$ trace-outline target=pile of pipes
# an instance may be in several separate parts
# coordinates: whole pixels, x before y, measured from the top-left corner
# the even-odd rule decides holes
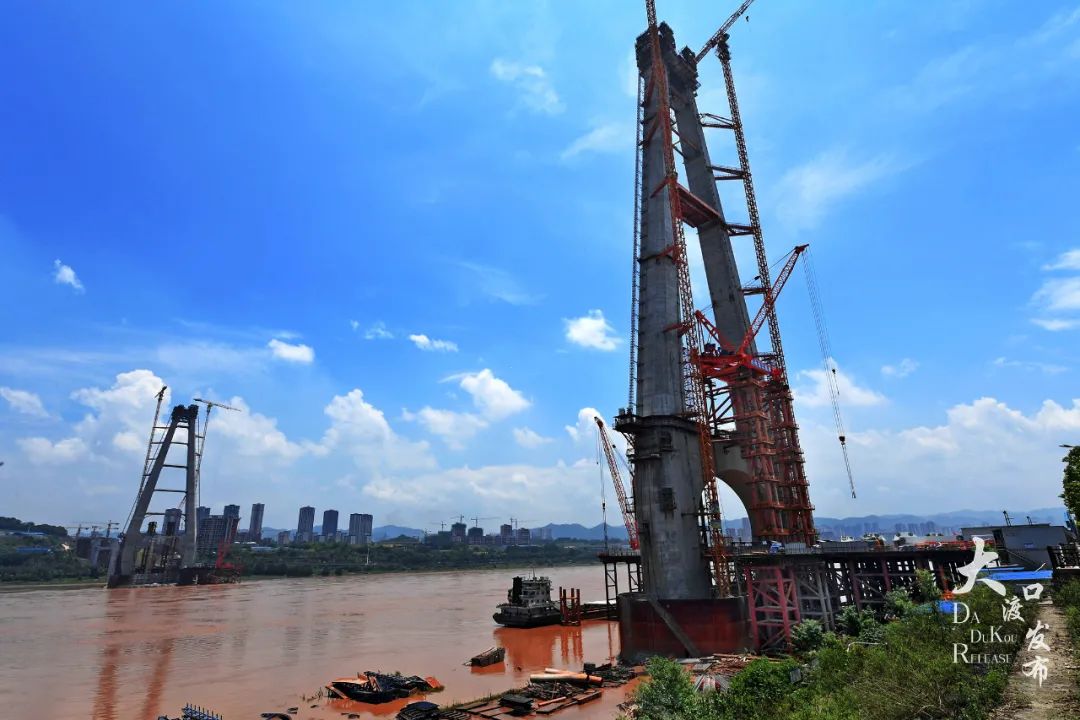
[[[581,673],[551,668],[545,668],[543,674],[534,674],[530,675],[529,679],[531,683],[559,682],[583,686],[602,686],[604,679],[600,676],[581,672]]]
[[[631,667],[611,663],[607,663],[599,666],[591,666],[587,663],[584,670],[589,674],[601,677],[607,686],[620,686],[628,682],[636,676],[637,672]]]

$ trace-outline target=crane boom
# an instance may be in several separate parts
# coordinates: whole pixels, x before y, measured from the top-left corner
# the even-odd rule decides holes
[[[727,19],[705,45],[697,54],[695,60],[699,62],[718,44],[724,35],[731,27],[747,10],[754,0],[744,0],[740,7]]]
[[[624,522],[628,535],[630,547],[634,550],[639,550],[639,543],[637,527],[632,507],[628,499],[617,464],[613,446],[607,433],[602,418],[594,417],[598,430],[612,480],[618,499]]]
[[[777,297],[791,275],[796,262],[801,254],[808,248],[808,244],[796,246],[778,275],[771,288],[765,287],[764,300],[741,343],[737,351],[740,355],[745,353],[771,312]]]

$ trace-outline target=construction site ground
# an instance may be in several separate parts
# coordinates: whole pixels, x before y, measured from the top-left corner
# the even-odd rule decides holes
[[[1076,655],[1067,631],[1064,612],[1049,601],[1045,601],[1039,605],[1038,620],[1050,626],[1045,636],[1050,653],[1029,651],[1025,643],[1021,645],[1008,685],[1004,702],[993,715],[993,720],[1057,720],[1080,717],[1080,677]],[[1023,664],[1034,659],[1038,653],[1049,659],[1048,674],[1041,686],[1036,680],[1023,674]]]

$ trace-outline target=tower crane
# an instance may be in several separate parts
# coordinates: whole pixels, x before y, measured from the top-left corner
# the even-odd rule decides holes
[[[632,506],[626,493],[616,459],[613,445],[607,433],[601,417],[594,417],[607,461],[612,481],[615,488],[624,522],[627,532],[631,549],[639,550],[639,540],[637,526]]]
[[[205,443],[211,412],[214,407],[219,407],[225,410],[238,412],[242,412],[240,409],[221,403],[198,398],[193,398],[193,402],[205,404],[206,408],[206,414],[203,423],[203,429],[200,437],[196,432],[198,444],[198,450],[196,462],[196,478],[201,478],[201,465]],[[162,393],[166,390],[163,386]]]
[[[744,0],[740,7],[724,22],[705,45],[697,54],[695,58],[696,62],[700,62],[713,48],[717,46],[727,32],[734,24],[747,10],[754,0]]]

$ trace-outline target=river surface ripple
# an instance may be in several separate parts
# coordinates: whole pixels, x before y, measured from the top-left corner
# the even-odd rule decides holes
[[[513,576],[526,570],[495,570],[271,580],[222,586],[60,590],[44,589],[0,594],[0,716],[17,720],[126,720],[176,716],[186,702],[213,709],[229,720],[241,720],[299,705],[297,718],[392,717],[405,701],[376,706],[320,699],[302,700],[315,694],[326,681],[369,669],[436,677],[446,689],[428,698],[443,705],[525,685],[529,673],[551,667],[579,669],[584,661],[601,663],[618,653],[617,626],[605,621],[588,621],[576,628],[554,626],[527,630],[500,628],[491,619],[496,604],[504,600]],[[581,588],[584,601],[604,598],[602,567],[597,566],[540,569],[552,579],[554,600],[559,586]],[[569,720],[613,717],[626,689],[606,689],[601,700],[552,716]],[[494,644],[507,647],[506,663],[481,670],[462,665],[468,658]]]

